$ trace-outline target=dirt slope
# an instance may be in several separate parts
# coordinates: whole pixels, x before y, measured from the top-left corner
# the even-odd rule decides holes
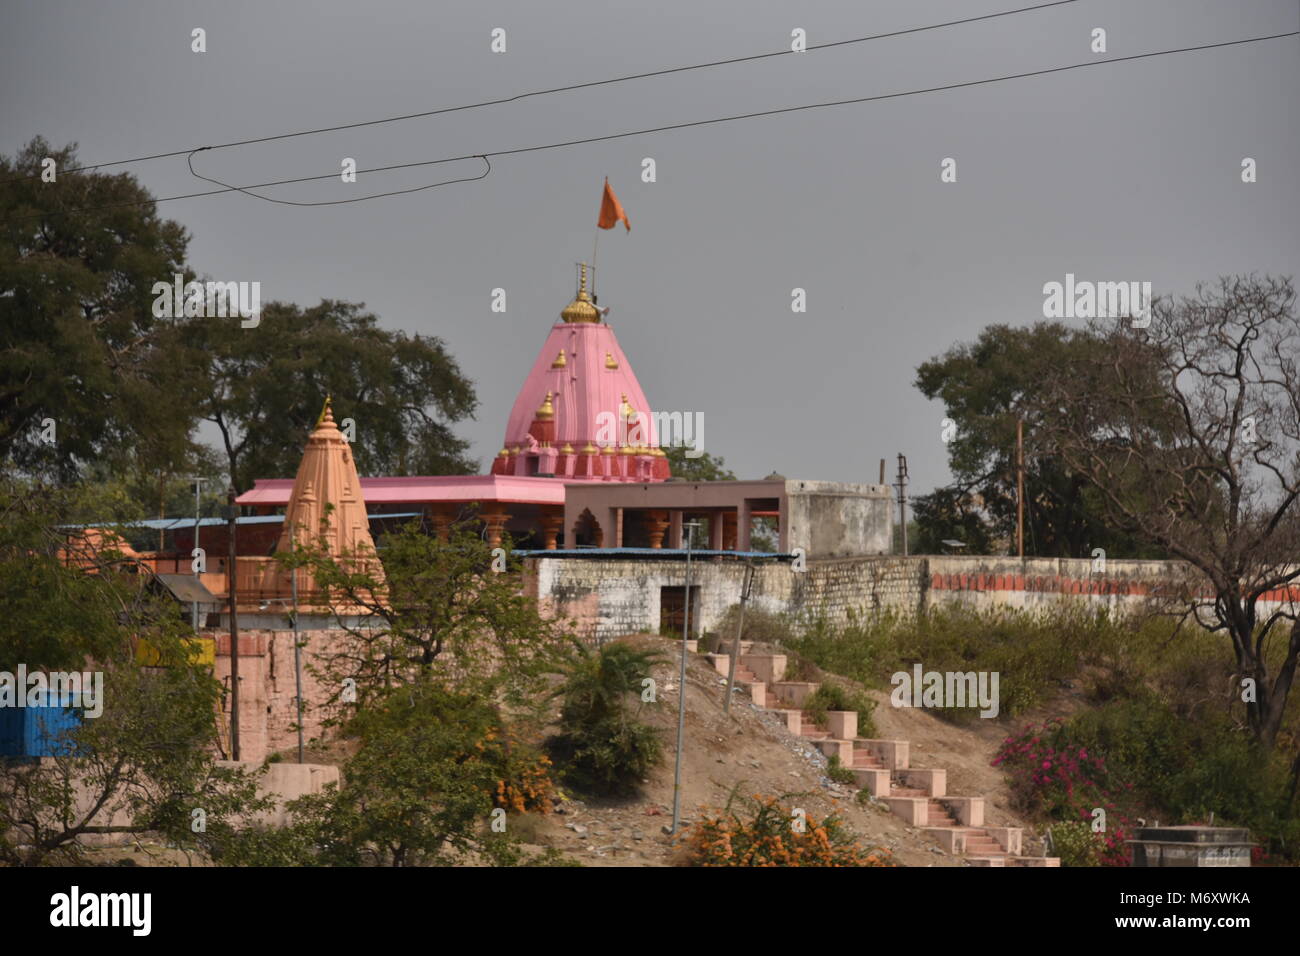
[[[909,866],[952,866],[966,863],[942,852],[930,838],[878,805],[858,805],[853,788],[832,784],[825,775],[826,759],[808,743],[788,733],[776,719],[754,707],[745,694],[737,693],[729,716],[722,711],[726,683],[703,658],[692,654],[688,660],[686,742],[683,760],[683,818],[695,821],[702,807],[721,807],[737,783],[749,794],[806,793],[788,801],[819,817],[836,807],[864,846],[880,845],[892,850],[897,861]],[[663,730],[665,761],[650,775],[641,796],[632,800],[565,801],[555,814],[519,821],[529,844],[554,847],[590,866],[670,866],[681,859],[680,841],[664,834],[662,828],[671,821],[677,712],[679,699],[677,645],[666,639],[646,635],[629,639],[632,643],[657,649],[672,662],[656,669],[657,704],[646,706],[642,717]],[[1007,792],[1000,773],[988,764],[1005,733],[989,726],[958,729],[922,711],[891,709],[887,695],[878,694],[877,725],[880,736],[910,739],[912,767],[947,767],[950,794],[986,796],[988,821],[994,825],[1023,826],[1007,808]]]

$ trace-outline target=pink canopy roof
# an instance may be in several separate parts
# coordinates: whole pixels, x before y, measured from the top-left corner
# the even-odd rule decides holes
[[[473,476],[428,476],[360,478],[361,494],[367,505],[492,501],[562,506],[565,501],[565,480],[549,478],[496,475],[477,475]],[[293,479],[258,479],[253,489],[236,498],[239,505],[282,507],[288,504],[294,483]]]

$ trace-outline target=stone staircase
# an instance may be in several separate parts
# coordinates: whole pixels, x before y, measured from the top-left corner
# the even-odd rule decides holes
[[[858,785],[911,825],[932,836],[946,853],[962,857],[973,867],[1059,867],[1059,858],[1022,856],[1022,828],[989,826],[984,823],[984,797],[948,795],[945,768],[922,769],[909,766],[909,741],[860,738],[857,734],[858,713],[851,711],[828,711],[823,725],[803,705],[817,691],[818,683],[786,680],[786,656],[779,654],[753,652],[753,643],[741,641],[735,681],[757,706],[778,716],[791,734],[803,737],[828,757],[837,756],[841,765],[852,772]],[[726,677],[730,664],[730,642],[722,642],[717,653],[705,655],[716,671]]]

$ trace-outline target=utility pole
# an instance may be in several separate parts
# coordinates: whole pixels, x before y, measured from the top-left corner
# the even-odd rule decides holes
[[[298,732],[298,764],[304,763],[304,742],[301,653],[298,614],[298,570],[296,566],[292,568],[292,621],[294,645],[294,658],[296,689],[296,705]],[[291,552],[296,551],[296,536],[291,533]]]
[[[908,473],[906,457],[900,453],[897,455],[898,465],[897,482],[895,486],[898,491],[898,500],[902,538],[902,556],[908,556],[907,518],[906,513],[907,505],[906,488]]]
[[[187,479],[195,484],[195,515],[193,549],[199,549],[200,543],[201,484],[209,479],[201,477],[191,477]],[[198,629],[198,601],[192,603],[192,627],[197,633]],[[192,554],[192,572],[196,578],[200,575],[197,566]]]
[[[1024,559],[1024,469],[1023,446],[1023,419],[1017,418],[1017,449],[1016,456],[1017,478],[1017,549],[1019,558]]]
[[[728,665],[729,669],[726,695],[724,701],[724,713],[729,713],[730,705],[734,691],[737,662],[741,652],[740,642],[742,637],[745,611],[746,604],[751,594],[755,569],[753,563],[746,561],[739,607],[738,621],[736,635],[731,651]]]
[[[684,612],[684,623],[681,649],[679,679],[679,707],[674,782],[673,816],[670,834],[677,834],[680,824],[681,780],[682,759],[684,746],[684,733],[686,698],[687,646],[690,630],[691,582],[691,568],[693,531],[700,526],[698,521],[690,521],[682,524],[687,536],[686,574]]]
[[[236,529],[239,509],[235,503],[236,495],[234,487],[230,484],[227,491],[227,506],[225,510],[228,536],[227,581],[229,604],[229,615],[231,674],[231,760],[240,761],[239,726],[239,661],[236,582]]]

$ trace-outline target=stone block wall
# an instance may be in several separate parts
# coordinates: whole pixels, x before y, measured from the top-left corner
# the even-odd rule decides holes
[[[972,556],[879,556],[806,561],[806,570],[796,571],[789,561],[764,565],[757,570],[751,606],[763,611],[824,618],[836,624],[882,611],[909,616],[934,608],[959,606],[977,610],[1047,610],[1071,601],[1126,616],[1184,588],[1199,588],[1199,578],[1184,563],[1173,561],[1111,560],[1102,565],[1087,559],[1025,559]],[[538,597],[546,613],[573,621],[579,635],[603,639],[660,630],[660,588],[685,584],[685,562],[680,560],[621,558],[536,558],[527,559],[525,575],[531,593]],[[738,603],[744,566],[734,560],[702,559],[692,564],[692,584],[700,588],[693,634],[715,629],[729,608]],[[1287,602],[1300,603],[1300,588],[1266,594],[1259,609],[1267,613]]]
[[[240,632],[240,756],[243,761],[259,762],[271,753],[297,748],[296,678],[294,664],[294,632],[287,630],[249,630]],[[344,631],[330,629],[304,629],[299,633],[306,643],[302,655],[302,671],[305,737],[308,741],[321,734],[324,702],[334,694],[335,688],[323,686],[312,672],[311,662],[343,638]],[[222,716],[222,744],[228,753],[231,699],[229,693],[231,671],[230,638],[227,634],[216,634],[217,648],[214,676],[227,689]]]

